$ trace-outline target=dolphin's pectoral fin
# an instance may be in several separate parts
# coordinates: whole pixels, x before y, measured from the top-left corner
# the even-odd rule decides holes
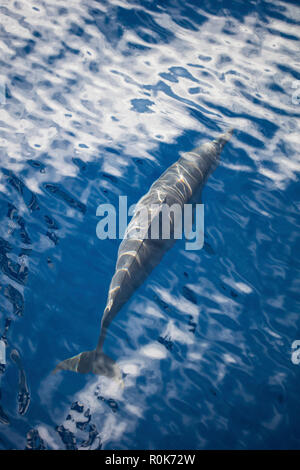
[[[122,379],[122,373],[119,367],[115,361],[101,351],[94,350],[92,351],[85,351],[73,357],[67,359],[59,363],[53,371],[55,373],[60,370],[70,370],[74,372],[85,373],[93,373],[99,375],[103,375],[107,377],[111,378],[117,381],[120,385],[124,386]]]

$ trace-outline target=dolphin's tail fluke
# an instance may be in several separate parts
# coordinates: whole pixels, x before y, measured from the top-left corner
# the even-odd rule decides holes
[[[107,377],[111,378],[123,385],[122,378],[122,373],[119,367],[115,361],[101,351],[94,350],[92,351],[84,351],[77,355],[67,359],[59,363],[54,370],[53,373],[55,373],[60,370],[70,370],[74,372],[83,373],[93,373],[99,375],[103,375]]]

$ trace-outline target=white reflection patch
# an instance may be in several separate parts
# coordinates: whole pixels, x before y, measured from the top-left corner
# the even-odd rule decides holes
[[[164,347],[159,345],[160,344],[152,343],[142,348],[141,351],[142,354],[153,359],[162,359],[166,358],[167,354],[167,353]]]

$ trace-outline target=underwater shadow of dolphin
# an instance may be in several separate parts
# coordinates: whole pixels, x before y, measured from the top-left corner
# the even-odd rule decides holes
[[[95,350],[82,352],[59,363],[53,372],[60,370],[70,370],[81,373],[87,373],[91,372],[113,378],[122,383],[121,376],[121,371],[115,361],[103,352],[103,345],[109,325],[113,319],[135,291],[144,281],[166,252],[174,244],[174,218],[170,217],[170,239],[152,239],[148,236],[155,221],[161,212],[162,204],[166,204],[170,207],[174,204],[179,204],[182,209],[184,204],[191,203],[195,204],[200,201],[201,193],[208,176],[215,170],[218,165],[222,149],[231,136],[234,129],[230,129],[227,133],[220,135],[216,140],[206,143],[190,152],[184,153],[181,158],[167,169],[152,185],[149,190],[139,201],[136,206],[134,215],[131,220],[119,248],[115,272],[110,284],[106,307],[103,314],[99,339]],[[145,221],[145,212],[140,208],[146,208],[151,217]],[[150,207],[154,205],[158,208],[155,212]],[[138,238],[136,230],[140,230]],[[130,237],[130,233],[136,234]]]

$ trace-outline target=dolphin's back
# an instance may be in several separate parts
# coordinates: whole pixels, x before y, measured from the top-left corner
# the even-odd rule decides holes
[[[151,238],[151,227],[155,218],[159,217],[159,213],[162,206],[166,201],[168,195],[151,187],[147,194],[137,203],[134,214],[126,230],[125,234],[118,251],[118,255],[115,272],[110,284],[107,303],[102,319],[101,326],[101,334],[99,340],[98,347],[102,347],[104,341],[107,328],[114,317],[131,296],[136,289],[142,284],[153,269],[160,261],[165,252],[171,247],[174,242],[172,238],[168,240],[163,240],[162,238],[154,239]],[[151,210],[151,205],[156,205],[155,210]],[[172,224],[170,224],[170,231],[172,236]],[[139,229],[139,233],[135,232]]]
[[[161,260],[163,256],[174,243],[174,214],[170,213],[170,239],[163,239],[160,234],[158,239],[151,238],[151,229],[162,210],[163,205],[171,206],[176,203],[182,208],[186,203],[199,201],[200,194],[207,178],[217,165],[217,160],[224,144],[220,145],[221,136],[217,141],[205,144],[191,152],[187,152],[166,170],[152,185],[149,190],[139,201],[136,206],[134,215],[126,230],[124,238],[119,248],[115,272],[110,284],[107,303],[101,322],[101,332],[97,348],[102,348],[108,326],[117,313],[128,300],[136,289],[142,284],[153,269]],[[135,232],[138,228],[139,233]]]

